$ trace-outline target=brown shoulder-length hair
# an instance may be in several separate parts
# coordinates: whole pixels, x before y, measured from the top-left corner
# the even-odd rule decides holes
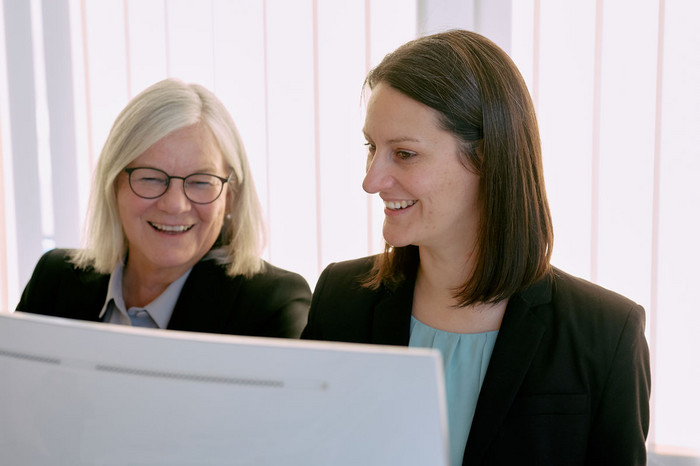
[[[538,126],[533,105],[524,80],[509,56],[490,40],[478,34],[462,30],[452,30],[419,38],[403,45],[385,57],[380,64],[369,72],[364,87],[374,88],[377,84],[384,83],[437,111],[440,125],[459,139],[465,166],[480,176],[479,191],[481,214],[475,264],[469,279],[454,292],[460,306],[481,302],[497,302],[528,286],[549,272],[553,238],[551,216],[545,191]],[[374,288],[404,280],[419,263],[417,246],[393,247],[387,244],[385,252],[377,257],[364,285]]]

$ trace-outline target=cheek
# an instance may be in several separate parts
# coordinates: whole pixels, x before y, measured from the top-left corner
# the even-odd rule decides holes
[[[156,201],[139,198],[133,195],[129,192],[117,192],[117,202],[119,219],[122,224],[123,225],[135,218],[139,217],[151,207]]]
[[[118,214],[120,222],[124,226],[129,219],[133,214],[135,210],[133,203],[128,194],[122,191],[118,191],[116,197],[118,209]]]
[[[201,206],[198,210],[199,216],[202,221],[208,223],[212,229],[214,229],[218,232],[223,223],[225,215],[225,209],[226,205],[225,202],[218,202],[217,200],[214,204],[206,206]]]

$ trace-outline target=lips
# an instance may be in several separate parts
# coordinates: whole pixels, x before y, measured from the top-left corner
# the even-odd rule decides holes
[[[167,233],[180,233],[188,231],[194,226],[193,224],[187,225],[172,225],[160,224],[152,222],[148,222],[153,228],[159,231]]]

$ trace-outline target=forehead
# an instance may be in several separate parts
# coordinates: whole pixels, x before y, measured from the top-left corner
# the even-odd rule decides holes
[[[410,97],[387,84],[382,82],[375,86],[368,101],[365,122],[363,130],[366,137],[376,143],[382,142],[389,143],[411,140],[417,142],[431,143],[446,142],[454,143],[457,139],[455,135],[444,129],[440,122],[440,112]]]
[[[374,133],[378,134],[401,132],[400,131],[421,129],[425,131],[441,130],[439,124],[439,113],[430,107],[408,96],[385,83],[381,82],[375,86],[370,95],[367,105],[364,130],[368,135],[374,137]]]
[[[151,165],[165,170],[172,169],[183,170],[187,169],[200,170],[205,168],[212,169],[222,169],[225,165],[224,158],[211,131],[205,125],[197,124],[178,129],[166,135],[151,146],[134,160],[134,164],[142,164]]]

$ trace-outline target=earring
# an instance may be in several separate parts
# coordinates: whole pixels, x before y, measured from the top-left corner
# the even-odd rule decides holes
[[[232,218],[230,213],[226,214],[226,219],[229,220]]]

